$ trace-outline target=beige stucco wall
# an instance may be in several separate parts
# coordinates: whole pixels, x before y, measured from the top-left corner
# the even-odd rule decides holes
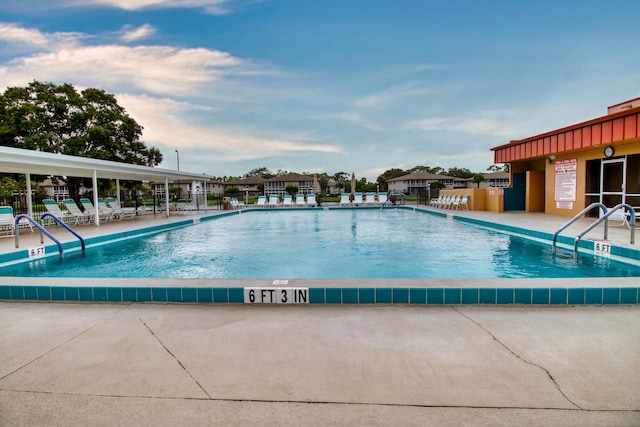
[[[574,216],[585,208],[586,163],[589,160],[600,159],[604,158],[604,148],[609,144],[591,148],[583,151],[575,150],[573,152],[556,155],[556,159],[552,162],[546,159],[545,176],[545,182],[544,186],[545,192],[545,213],[549,214],[567,216]],[[561,160],[577,158],[576,185],[576,199],[572,209],[561,209],[556,207],[555,194],[555,162]],[[612,144],[615,150],[615,157],[640,153],[640,141],[636,140]]]
[[[525,208],[526,212],[545,212],[545,171],[526,171],[526,199]]]
[[[464,188],[466,189],[444,190],[440,190],[440,194],[445,195],[449,194],[469,195],[468,204],[470,210],[481,211],[490,210],[487,209],[488,203],[488,195],[490,191],[496,193],[503,193],[502,188]],[[502,203],[497,200],[492,200],[492,206],[495,212],[502,212]]]

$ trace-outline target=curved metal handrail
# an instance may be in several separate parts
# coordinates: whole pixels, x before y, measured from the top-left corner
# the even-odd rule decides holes
[[[85,243],[83,238],[72,229],[61,219],[53,214],[49,212],[45,212],[47,213],[42,214],[40,218],[40,220],[42,220],[46,217],[50,217],[52,218],[60,225],[80,240],[83,254],[85,251]]]
[[[41,234],[41,243],[44,243],[43,234],[46,234],[49,238],[55,242],[58,248],[60,254],[61,256],[63,252],[62,243],[52,235],[39,223],[34,219],[28,215],[24,214],[21,214],[16,217],[14,221],[15,227],[15,247],[19,249],[19,229],[18,224],[22,219],[26,219],[33,225],[40,230]]]
[[[387,207],[389,203],[392,203],[391,198],[391,196],[401,196],[400,200],[397,204],[393,203],[393,205],[396,209],[400,206],[405,204],[405,195],[404,193],[398,194],[394,194],[392,193],[386,201],[381,205],[380,209],[382,210],[387,204]]]
[[[613,214],[620,209],[626,209],[629,214],[629,221],[631,232],[630,241],[631,245],[635,243],[635,212],[632,206],[622,203],[617,205],[612,208],[601,217],[575,237],[574,244],[574,255],[577,254],[577,248],[579,241],[583,236],[594,228],[598,225],[603,221],[605,221],[605,230],[607,229],[608,221],[609,217]],[[605,233],[605,240],[607,237]]]
[[[579,219],[585,214],[595,208],[601,208],[604,214],[606,215],[608,209],[604,204],[600,203],[592,203],[575,216],[554,233],[552,241],[552,253],[556,253],[556,241],[559,234],[561,232],[567,228]],[[604,238],[607,239],[608,229],[608,223],[605,222]]]

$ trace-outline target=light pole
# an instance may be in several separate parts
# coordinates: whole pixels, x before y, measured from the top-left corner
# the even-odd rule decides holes
[[[177,171],[180,171],[180,166],[179,155],[179,151],[177,149],[173,151],[177,152],[176,153],[177,159]]]
[[[245,187],[245,205],[249,204],[248,203],[248,193],[249,187],[247,184]]]

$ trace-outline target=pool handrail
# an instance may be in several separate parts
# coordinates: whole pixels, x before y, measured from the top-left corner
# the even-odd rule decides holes
[[[595,208],[601,208],[605,216],[608,210],[606,206],[601,203],[597,202],[591,204],[585,208],[579,213],[577,214],[570,220],[554,233],[552,240],[552,253],[556,253],[556,244],[557,238],[560,232],[564,230],[579,219],[585,214]],[[607,239],[608,231],[608,222],[605,222],[604,233],[604,239]]]
[[[45,217],[50,217],[53,219],[60,225],[68,231],[73,235],[80,240],[82,251],[84,254],[85,250],[85,243],[83,238],[72,229],[60,218],[49,212],[45,212],[47,213],[42,214],[40,218],[41,222]],[[41,241],[43,240],[42,237],[42,230],[41,233]]]
[[[387,207],[390,202],[397,209],[400,205],[405,205],[405,195],[406,194],[402,193],[397,194],[391,193],[390,195],[384,203],[382,203],[380,209],[382,210],[387,204]],[[396,196],[401,196],[400,200],[396,205],[395,200],[395,198],[392,202],[391,197],[398,197]]]
[[[613,207],[606,212],[603,216],[598,219],[579,234],[576,237],[574,241],[574,257],[577,253],[577,247],[580,239],[587,233],[603,221],[605,222],[605,231],[608,227],[608,220],[610,216],[620,209],[626,209],[629,216],[629,222],[631,234],[630,235],[630,244],[635,244],[635,212],[632,206],[622,203]],[[607,238],[605,233],[605,239]]]
[[[49,238],[55,242],[58,248],[60,255],[62,255],[63,251],[62,245],[60,241],[56,239],[53,235],[46,230],[43,226],[30,216],[26,214],[21,214],[16,216],[14,224],[15,224],[15,247],[19,249],[19,229],[18,224],[22,219],[26,219],[33,225],[40,230],[41,234],[41,243],[44,243],[43,234],[46,234]]]

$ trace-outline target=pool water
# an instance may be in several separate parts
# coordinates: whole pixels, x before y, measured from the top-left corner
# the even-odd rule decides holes
[[[0,276],[49,277],[150,278],[343,278],[548,278],[640,276],[640,267],[606,258],[581,254],[576,261],[571,252],[560,249],[553,255],[550,245],[477,227],[452,220],[411,210],[395,209],[364,209],[320,210],[292,209],[283,211],[272,210],[245,212],[150,236],[89,248],[84,256],[79,253],[65,253],[64,258],[51,257],[1,268]]]

